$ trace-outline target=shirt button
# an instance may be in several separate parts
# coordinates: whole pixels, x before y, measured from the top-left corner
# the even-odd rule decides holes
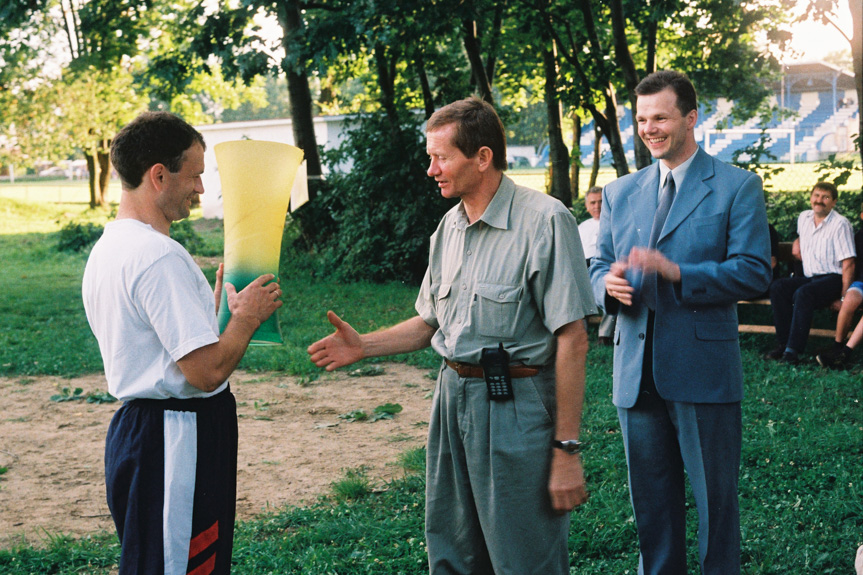
[[[466,284],[462,284],[461,288],[462,290],[466,290],[467,289],[467,285]]]
[[[472,255],[472,251],[471,250],[467,250],[467,254],[468,256]]]
[[[498,295],[499,299],[503,300],[505,296],[502,293]]]
[[[640,340],[644,340],[645,339],[645,335],[644,333],[640,333],[638,336]]]

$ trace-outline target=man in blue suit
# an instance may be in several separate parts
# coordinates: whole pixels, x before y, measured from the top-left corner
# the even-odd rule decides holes
[[[668,575],[686,574],[684,469],[689,478],[699,516],[698,540],[702,575],[732,575],[740,572],[740,534],[737,492],[741,445],[742,366],[738,340],[737,301],[765,292],[771,279],[769,236],[761,182],[756,174],[726,165],[699,149],[694,134],[698,114],[695,90],[685,74],[664,70],[645,77],[636,89],[638,133],[658,163],[608,184],[604,189],[597,252],[589,272],[597,303],[608,313],[618,314],[614,345],[613,400],[618,409],[629,471],[630,492],[640,545],[639,574]]]

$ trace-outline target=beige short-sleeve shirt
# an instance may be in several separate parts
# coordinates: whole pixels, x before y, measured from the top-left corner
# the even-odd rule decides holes
[[[477,364],[483,348],[495,348],[502,342],[512,361],[539,366],[552,362],[556,348],[554,332],[564,325],[596,313],[576,220],[561,202],[545,194],[519,186],[504,174],[497,192],[481,217],[470,225],[461,202],[447,213],[431,238],[429,264],[415,306],[424,321],[437,329],[430,343],[436,352],[450,360]]]

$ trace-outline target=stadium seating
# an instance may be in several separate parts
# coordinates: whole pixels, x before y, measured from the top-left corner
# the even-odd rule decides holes
[[[795,161],[814,161],[822,158],[826,154],[838,151],[836,132],[857,133],[858,109],[856,105],[834,106],[832,91],[790,93],[784,102],[785,108],[795,113],[789,118],[781,119],[776,116],[765,126],[761,126],[757,117],[735,125],[729,117],[734,102],[723,99],[710,101],[699,106],[699,121],[695,130],[696,140],[705,148],[705,135],[709,136],[707,150],[724,161],[731,162],[734,152],[756,143],[760,136],[759,130],[763,127],[770,129],[793,130]],[[786,132],[769,133],[771,140],[767,148],[779,162],[791,162],[791,134]],[[620,121],[621,136],[628,161],[634,165],[634,131],[630,107],[626,105]],[[583,125],[580,143],[582,165],[591,165],[593,161],[595,131],[592,119]],[[611,165],[611,156],[609,146],[603,137],[600,148],[600,165]],[[736,131],[747,129],[748,133]]]

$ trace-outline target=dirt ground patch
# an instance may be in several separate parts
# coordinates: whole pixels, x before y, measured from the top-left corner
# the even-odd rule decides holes
[[[404,473],[395,463],[400,453],[424,445],[434,382],[423,369],[385,362],[382,375],[353,377],[345,373],[325,374],[311,384],[300,385],[297,378],[274,374],[235,373],[230,382],[238,403],[239,427],[238,484],[237,518],[246,520],[261,512],[288,505],[308,503],[329,492],[331,483],[344,475],[344,470],[364,466],[374,484]],[[83,389],[83,394],[104,392],[107,386],[102,375],[71,379],[55,377],[0,378],[0,466],[9,468],[0,478],[0,549],[24,541],[37,545],[45,541],[47,533],[77,536],[114,529],[105,501],[103,457],[105,435],[111,418],[121,403],[54,402],[50,398],[66,387]],[[371,415],[375,407],[388,403],[399,403],[404,409],[391,420],[351,422],[339,416],[359,409]]]

